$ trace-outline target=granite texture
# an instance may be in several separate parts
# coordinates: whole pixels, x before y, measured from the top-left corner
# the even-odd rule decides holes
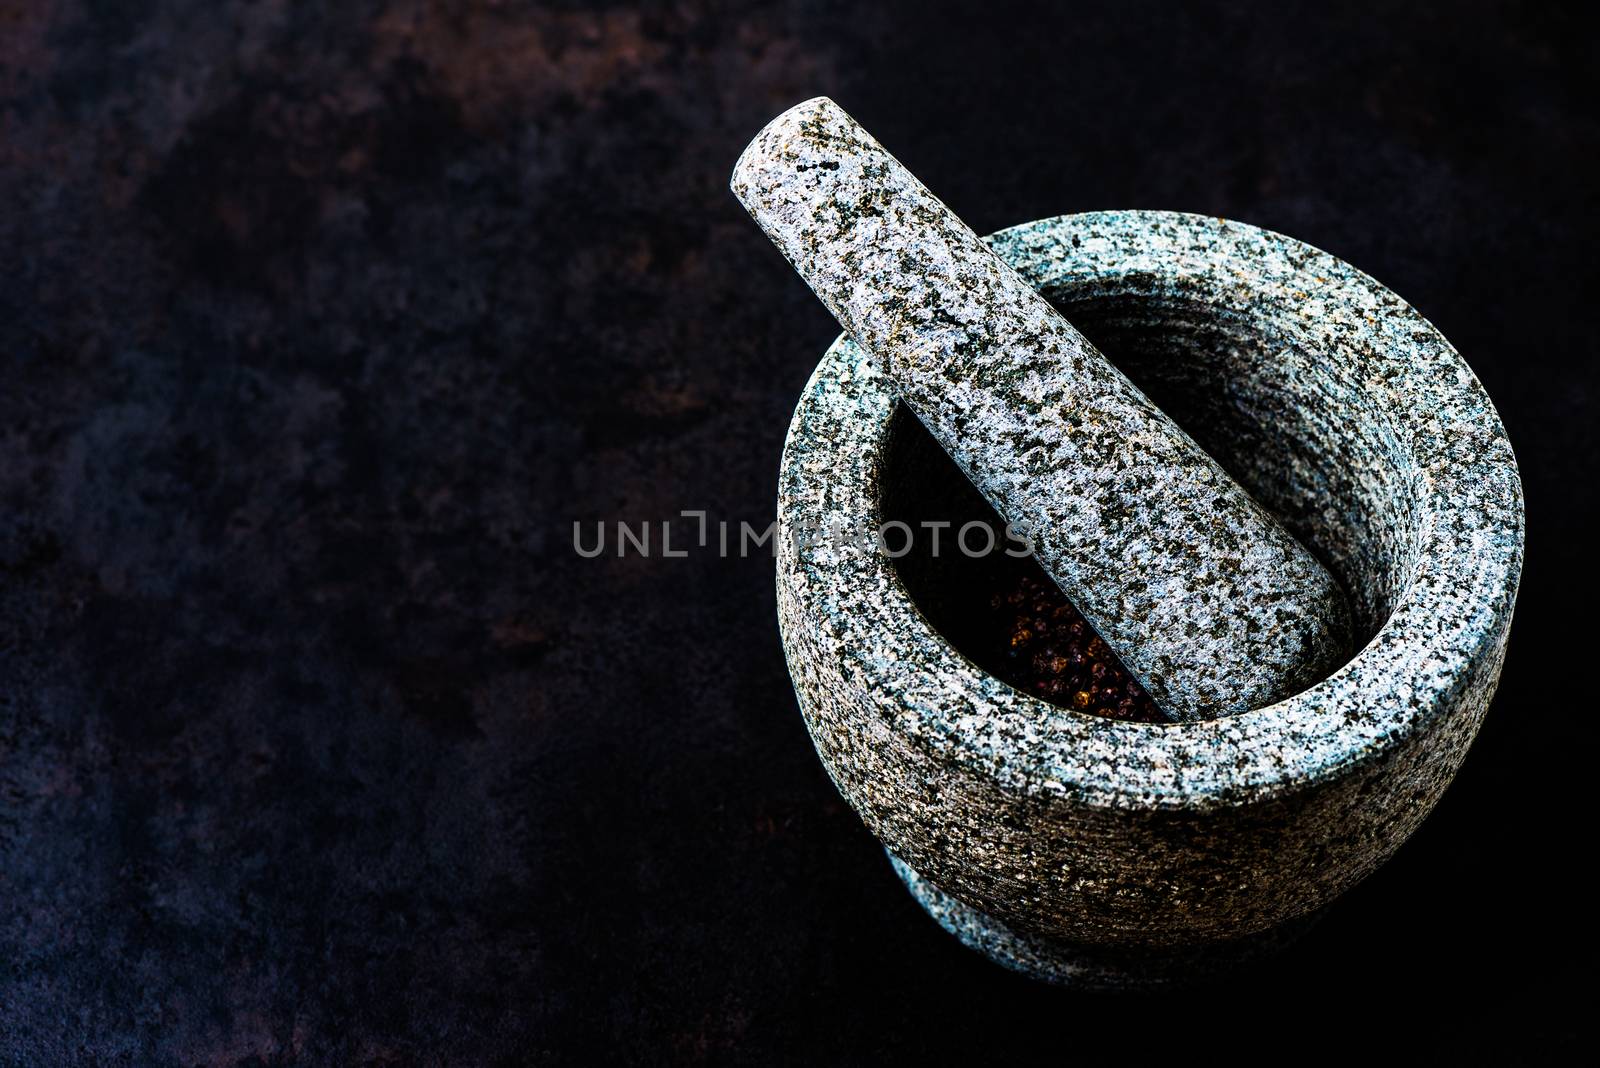
[[[1320,909],[1265,931],[1235,939],[1180,948],[1073,945],[1068,952],[1050,939],[1019,933],[942,891],[891,854],[889,863],[919,905],[942,928],[968,948],[1028,978],[1081,990],[1126,994],[1166,990],[1189,991],[1202,984],[1214,982],[1254,962],[1271,959],[1312,928],[1323,914]]]
[[[1457,772],[1498,681],[1522,564],[1523,502],[1516,462],[1492,404],[1460,356],[1426,320],[1388,290],[1343,262],[1289,238],[1225,220],[1160,212],[1110,212],[1062,217],[1012,228],[990,239],[996,251],[1042,292],[1119,330],[1123,358],[1154,379],[1183,385],[1197,437],[1304,542],[1320,551],[1351,590],[1362,649],[1319,684],[1262,709],[1201,722],[1139,725],[1087,716],[1025,696],[970,663],[920,613],[884,552],[792,537],[837,517],[874,526],[884,485],[896,475],[889,433],[897,403],[892,382],[865,351],[843,337],[824,356],[800,400],[785,449],[779,492],[779,618],[797,695],[817,750],[840,791],[894,856],[946,894],[1013,932],[1058,944],[1063,980],[1089,981],[1070,963],[1075,945],[1190,954],[1195,946],[1263,933],[1324,906],[1382,862],[1417,828]]]
[[[1208,718],[1269,705],[1329,675],[1350,653],[1349,609],[1334,577],[1209,456],[873,138],[832,101],[820,98],[795,105],[764,128],[740,157],[731,181],[734,192],[852,337],[875,361],[893,388],[1008,523],[1026,532],[1041,565],[1169,717],[1180,720]]]
[[[810,0],[772,4],[370,0],[320,5],[264,0],[9,0],[0,11],[0,1065],[854,1065],[1037,1062],[1043,1055],[1123,1064],[1131,1034],[1147,1056],[1192,1060],[1221,1029],[1229,1057],[1319,1048],[1330,1056],[1370,1056],[1369,1018],[1398,1053],[1574,1063],[1587,1054],[1591,963],[1575,946],[1592,892],[1581,871],[1595,755],[1585,663],[1600,429],[1591,301],[1600,78],[1590,9],[1468,0],[1362,10],[1323,3],[924,3],[908,18],[876,5]],[[570,521],[660,521],[687,507],[761,527],[772,520],[777,461],[798,394],[838,327],[727,193],[727,166],[764,122],[794,101],[825,92],[856,115],[977,229],[1109,205],[1177,207],[1249,220],[1326,247],[1406,295],[1466,353],[1506,420],[1529,496],[1529,560],[1497,704],[1445,799],[1397,855],[1273,964],[1180,996],[1107,1000],[1024,981],[965,950],[926,919],[822,770],[797,712],[775,628],[771,558],[585,559],[570,550]],[[1088,336],[1118,359],[1117,339],[1075,314]],[[1175,398],[1135,380],[1182,422]]]

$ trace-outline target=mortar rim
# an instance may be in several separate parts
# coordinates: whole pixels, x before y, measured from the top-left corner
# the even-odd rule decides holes
[[[990,779],[1006,792],[1067,796],[1085,804],[1116,808],[1194,808],[1245,803],[1322,780],[1381,756],[1438,715],[1455,707],[1476,668],[1505,640],[1521,569],[1524,505],[1516,463],[1497,413],[1465,361],[1431,323],[1380,283],[1343,261],[1285,235],[1215,217],[1158,211],[1110,211],[1051,217],[1002,230],[988,238],[1031,281],[1070,244],[1076,259],[1123,246],[1123,267],[1174,275],[1202,269],[1250,292],[1304,282],[1314,294],[1297,313],[1301,320],[1350,328],[1345,346],[1364,344],[1384,359],[1406,354],[1405,375],[1386,363],[1384,389],[1404,388],[1390,403],[1411,431],[1417,474],[1419,560],[1387,620],[1352,659],[1327,679],[1281,702],[1225,718],[1186,724],[1136,724],[1091,717],[1022,694],[974,665],[921,614],[889,560],[876,552],[859,554],[853,584],[863,596],[854,599],[846,555],[810,548],[803,567],[790,535],[796,520],[825,513],[796,474],[820,466],[855,478],[834,480],[826,499],[859,490],[868,517],[877,520],[875,482],[893,399],[872,387],[881,380],[855,345],[842,335],[829,348],[803,391],[785,446],[780,487],[779,574],[780,622],[792,668],[795,664],[793,625],[802,616],[830,634],[833,653],[850,660],[878,714],[921,744]],[[829,403],[867,419],[833,418],[826,428],[812,425]],[[1436,528],[1444,517],[1479,521],[1444,537]],[[1434,642],[1418,644],[1428,619],[1434,621]],[[1427,661],[1401,672],[1408,650]]]

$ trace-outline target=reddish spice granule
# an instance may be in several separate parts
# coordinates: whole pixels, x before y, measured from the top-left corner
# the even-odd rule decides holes
[[[1071,604],[1053,584],[1024,573],[1005,592],[993,595],[989,605],[1006,627],[1008,681],[1017,688],[1062,707],[1123,721],[1163,723],[1168,720]]]

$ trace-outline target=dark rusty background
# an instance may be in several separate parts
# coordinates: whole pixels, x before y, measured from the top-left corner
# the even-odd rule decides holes
[[[1596,34],[1575,12],[1520,4],[919,4],[666,4],[653,13],[594,4],[2,1],[0,26],[0,1064],[863,1062],[1035,1056],[1116,1064],[1176,1041],[1186,1052],[1366,1055],[1396,1029],[1428,1044],[1536,1056],[1577,1038],[1586,851],[1593,721],[1572,665],[1589,665],[1595,436]],[[1458,782],[1420,834],[1285,959],[1185,998],[1103,1000],[1034,987],[964,952],[918,912],[820,770],[793,705],[774,628],[770,559],[578,559],[570,522],[661,520],[686,507],[762,527],[771,519],[778,451],[790,411],[832,323],[724,190],[737,150],[777,110],[819,91],[835,96],[981,231],[1060,212],[1111,207],[1174,208],[1227,215],[1287,232],[1350,260],[1409,298],[1456,342],[1498,401],[1524,468],[1530,559],[1501,698]]]

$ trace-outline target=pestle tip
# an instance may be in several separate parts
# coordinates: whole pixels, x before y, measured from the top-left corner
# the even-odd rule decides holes
[[[730,179],[730,188],[738,199],[748,207],[748,193],[756,186],[757,160],[771,154],[765,147],[770,141],[791,136],[805,123],[826,115],[830,117],[848,117],[837,103],[827,96],[815,96],[793,105],[768,122],[745,147],[735,164]]]

